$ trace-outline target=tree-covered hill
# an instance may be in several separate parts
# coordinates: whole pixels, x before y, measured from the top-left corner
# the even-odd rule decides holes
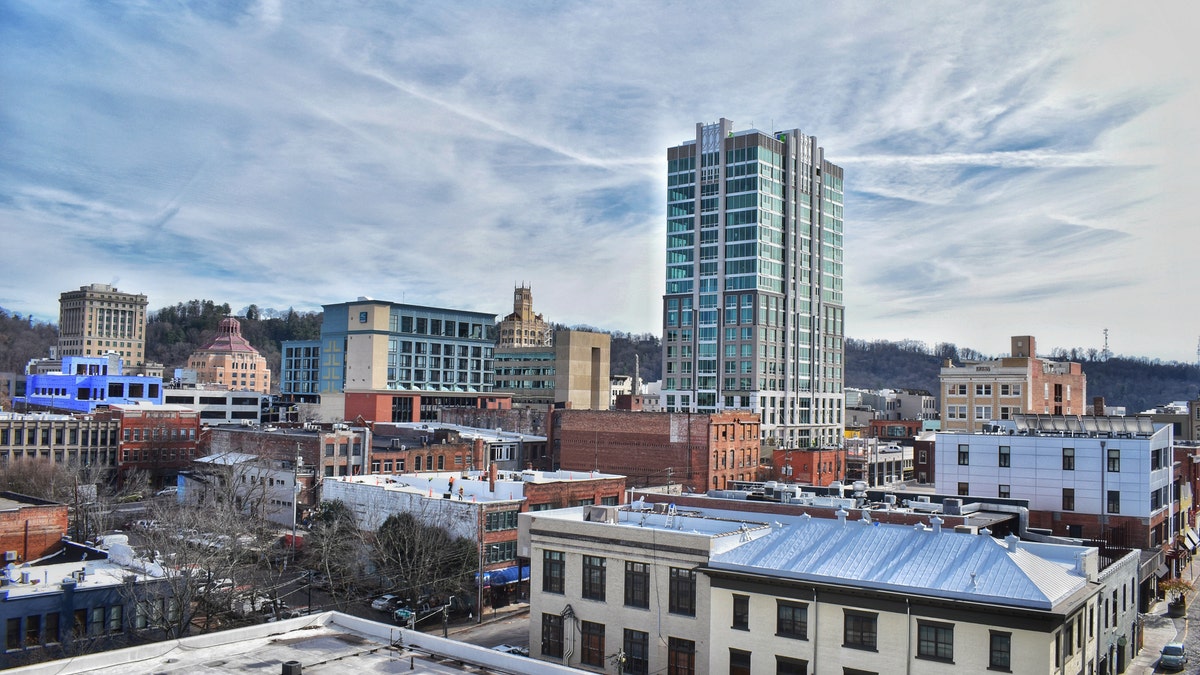
[[[1095,350],[1056,348],[1049,353],[1048,359],[1079,361],[1087,378],[1088,405],[1094,397],[1103,396],[1107,406],[1125,406],[1127,414],[1134,414],[1171,401],[1195,399],[1200,396],[1200,369],[1196,365],[1120,356],[1105,359]],[[1000,355],[985,355],[968,348],[959,348],[952,344],[942,343],[930,348],[923,343],[911,341],[866,341],[847,339],[845,386],[868,389],[893,388],[923,389],[938,394],[938,372],[945,359],[950,359],[957,365],[969,361],[993,358]]]

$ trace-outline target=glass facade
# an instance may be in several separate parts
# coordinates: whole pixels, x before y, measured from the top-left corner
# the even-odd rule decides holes
[[[766,441],[783,448],[839,444],[842,436],[844,331],[843,264],[843,169],[826,161],[815,139],[795,130],[769,134],[756,130],[733,132],[732,122],[724,119],[715,124],[698,125],[696,140],[668,149],[667,179],[666,290],[663,309],[664,405],[670,411],[710,413],[728,409],[749,409],[761,413]]]

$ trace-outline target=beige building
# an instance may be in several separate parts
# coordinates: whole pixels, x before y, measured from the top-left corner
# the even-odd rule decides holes
[[[550,324],[544,320],[542,315],[534,312],[532,306],[532,295],[531,288],[522,286],[514,289],[514,311],[499,322],[498,339],[497,347],[506,348],[535,347],[546,347],[551,345],[552,334]]]
[[[1020,413],[1063,415],[1083,415],[1087,404],[1086,378],[1079,363],[1051,361],[1037,357],[1035,338],[1031,336],[1013,336],[1011,340],[1011,356],[980,362],[968,362],[958,367],[948,362],[939,372],[942,399],[941,406],[941,427],[943,431],[972,433],[983,430],[983,426],[994,420],[1007,420]]]
[[[588,507],[522,514],[518,548],[531,562],[530,656],[598,672],[650,673],[957,673],[968,672],[1061,673],[1096,672],[1101,626],[1110,620],[1100,597],[1099,556],[1096,548],[1033,543],[941,528],[941,519],[932,516],[929,527],[873,523],[869,518],[850,520],[844,511],[835,519],[699,509],[676,510],[636,503],[622,507]]]
[[[269,395],[271,388],[271,374],[265,358],[241,335],[240,324],[235,318],[226,318],[220,322],[217,334],[207,345],[192,353],[188,360],[188,368],[195,371],[198,383],[222,385],[235,390],[253,391]]]
[[[553,405],[578,409],[605,410],[610,407],[610,355],[611,335],[577,330],[554,331],[552,347],[496,347],[494,360],[495,376],[494,392],[511,394],[514,403],[532,405]]]
[[[60,294],[60,310],[58,356],[102,356],[111,351],[120,355],[129,374],[139,374],[145,365],[145,345],[147,296],[141,294],[123,293],[113,286],[102,284],[93,284]]]

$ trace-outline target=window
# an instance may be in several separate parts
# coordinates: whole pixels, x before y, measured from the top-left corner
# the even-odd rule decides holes
[[[1010,498],[1010,485],[1000,484],[998,487],[998,498]]]
[[[542,628],[541,649],[542,655],[561,658],[563,653],[563,623],[562,616],[554,614],[542,613]]]
[[[998,670],[1009,671],[1011,667],[1011,634],[1006,632],[1000,632],[992,631],[990,635],[989,668]]]
[[[1075,507],[1074,494],[1074,488],[1063,488],[1062,493],[1062,510],[1067,511],[1073,511]]]
[[[730,648],[730,661],[729,671],[730,675],[751,675],[751,653],[747,651]]]
[[[780,600],[777,603],[777,623],[776,634],[779,636],[800,639],[807,639],[807,605]]]
[[[1011,467],[1011,450],[1010,446],[1002,446],[1004,445],[998,447],[998,467]]]
[[[1120,472],[1120,448],[1111,448],[1107,450],[1107,472]]]
[[[672,637],[668,637],[668,666],[667,671],[668,675],[695,675],[695,641]]]
[[[485,527],[485,531],[495,531],[517,529],[519,510],[507,510],[505,511],[495,511],[486,513]]]
[[[851,610],[844,610],[844,639],[843,646],[861,649],[876,650],[877,615],[873,613],[868,613]]]
[[[625,661],[621,672],[634,675],[648,675],[648,658],[649,636],[646,632],[628,629],[624,629],[623,649],[625,654]]]
[[[696,571],[671,567],[670,571],[669,590],[669,609],[671,613],[695,616]]]
[[[598,556],[584,555],[583,560],[582,598],[603,601],[605,597],[605,590],[606,576],[605,571],[606,559]]]
[[[1074,448],[1062,448],[1062,469],[1065,471],[1073,471],[1075,468],[1075,452]]]
[[[918,621],[918,634],[917,657],[927,659],[946,661],[953,661],[953,625],[923,621]]]
[[[958,496],[969,496],[969,483],[965,482],[960,482],[957,484]]]
[[[624,600],[626,606],[644,608],[649,608],[649,564],[640,562],[626,561],[625,566],[625,577]]]
[[[992,396],[992,384],[975,384],[975,396]]]
[[[749,596],[733,594],[733,607],[732,628],[740,630],[748,630],[749,612]]]
[[[605,625],[587,621],[581,621],[581,664],[603,668],[605,656],[604,651]]]
[[[1107,492],[1107,509],[1108,513],[1119,514],[1120,512],[1120,491],[1111,490]]]
[[[958,465],[969,465],[969,444],[960,444],[958,447]]]
[[[565,554],[560,551],[544,550],[543,555],[543,592],[564,594],[565,566]]]
[[[992,406],[975,406],[975,420],[990,420],[992,417]]]
[[[776,655],[776,675],[807,675],[808,671],[806,661],[799,659]]]

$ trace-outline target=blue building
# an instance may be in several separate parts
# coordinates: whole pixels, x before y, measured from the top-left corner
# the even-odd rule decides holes
[[[318,365],[320,357],[320,340],[295,340],[281,342],[280,393],[284,400],[291,403],[319,403],[318,386]]]
[[[114,648],[172,636],[156,618],[176,614],[180,611],[170,600],[170,586],[161,567],[125,556],[118,562],[109,559],[106,552],[69,543],[67,548],[52,559],[74,561],[0,568],[0,619],[5,625],[5,648],[0,654],[0,669],[65,656]]]
[[[146,403],[159,405],[163,403],[162,377],[134,376],[123,375],[122,359],[113,352],[104,357],[67,356],[63,358],[59,372],[31,372],[27,374],[25,396],[14,398],[14,405],[27,408],[61,410],[73,412],[90,413],[100,406]]]

